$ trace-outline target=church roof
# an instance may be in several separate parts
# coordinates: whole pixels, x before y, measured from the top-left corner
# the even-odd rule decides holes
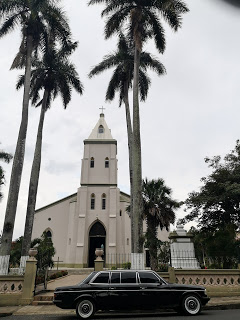
[[[115,143],[116,143],[116,140],[112,138],[111,130],[109,129],[104,117],[104,115],[102,112],[98,121],[91,133],[88,139],[84,140],[84,142],[103,141],[109,141]]]

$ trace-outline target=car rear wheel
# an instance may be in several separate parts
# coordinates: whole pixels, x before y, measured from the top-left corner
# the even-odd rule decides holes
[[[94,315],[95,311],[95,305],[93,301],[89,299],[86,298],[79,301],[76,306],[76,312],[77,316],[81,319],[88,319],[92,317]]]
[[[196,315],[200,313],[201,311],[201,307],[202,307],[200,299],[197,296],[193,295],[188,295],[184,297],[182,301],[182,308],[183,312],[187,315]]]

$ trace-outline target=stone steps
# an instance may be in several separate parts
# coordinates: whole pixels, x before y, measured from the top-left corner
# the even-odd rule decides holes
[[[37,305],[53,305],[53,292],[51,293],[48,294],[50,295],[39,295],[35,296],[33,301],[32,304],[32,305],[36,306]]]

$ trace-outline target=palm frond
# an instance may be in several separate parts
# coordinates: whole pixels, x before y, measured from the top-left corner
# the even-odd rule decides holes
[[[0,160],[5,162],[8,163],[10,162],[13,157],[12,155],[3,151],[0,151]]]

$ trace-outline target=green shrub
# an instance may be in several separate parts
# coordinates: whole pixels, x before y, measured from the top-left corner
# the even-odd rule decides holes
[[[125,262],[127,263],[123,263],[123,266],[122,264],[123,269],[131,269],[131,262]]]

